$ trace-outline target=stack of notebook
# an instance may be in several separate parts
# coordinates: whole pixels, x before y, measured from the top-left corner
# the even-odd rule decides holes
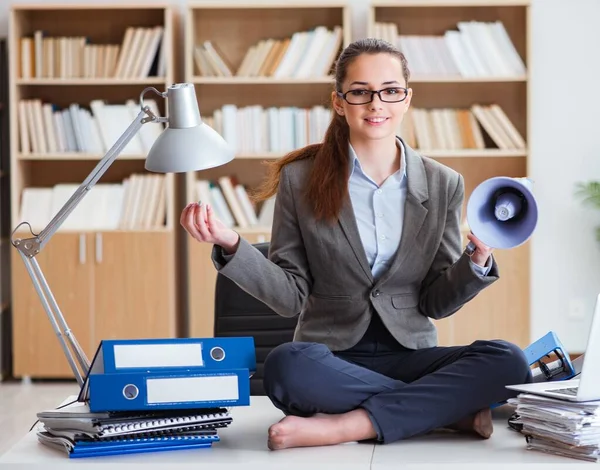
[[[516,404],[516,419],[512,419],[511,426],[521,431],[526,436],[527,449],[565,456],[577,459],[596,462],[600,460],[600,401],[586,402],[572,402],[528,394],[521,394],[516,398],[510,399],[509,403]]]
[[[87,404],[77,401],[61,408],[44,411],[37,414],[41,424],[37,432],[38,441],[47,446],[66,452],[70,458],[76,458],[133,453],[151,452],[209,447],[220,439],[216,430],[228,426],[232,421],[227,408],[212,408],[139,412],[114,412],[96,413],[90,412]]]

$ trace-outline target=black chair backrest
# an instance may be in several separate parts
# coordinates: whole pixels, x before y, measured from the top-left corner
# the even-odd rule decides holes
[[[283,343],[292,341],[298,317],[286,318],[277,314],[266,305],[246,292],[224,275],[218,274],[216,282],[215,303],[215,337],[232,336],[250,336],[254,337],[256,351],[257,369],[250,382],[252,395],[264,395],[263,381],[263,367],[266,356],[273,348]],[[269,243],[262,243],[254,245],[264,256],[268,256]]]

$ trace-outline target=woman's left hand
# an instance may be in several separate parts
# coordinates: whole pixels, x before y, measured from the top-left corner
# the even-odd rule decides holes
[[[485,267],[489,258],[494,249],[489,247],[483,243],[476,237],[472,233],[468,233],[467,237],[476,247],[475,251],[471,256],[471,260],[476,264],[482,267]]]

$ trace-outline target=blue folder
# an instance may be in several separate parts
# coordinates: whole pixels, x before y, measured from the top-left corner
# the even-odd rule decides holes
[[[103,340],[100,344],[94,360],[94,365],[98,370],[107,373],[169,369],[203,368],[212,370],[217,369],[249,369],[252,373],[256,370],[255,347],[253,337],[218,337],[216,338],[185,338],[163,339],[111,340]]]
[[[249,404],[249,380],[256,370],[256,362],[254,341],[253,337],[219,337],[211,338],[136,339],[132,340],[103,340],[98,347],[89,372],[77,401],[88,402],[91,412],[114,411],[132,411],[154,409],[181,409],[215,407],[244,406]],[[158,389],[157,384],[170,378],[173,384],[184,383],[186,377],[206,388],[206,384],[215,385],[207,378],[220,377],[223,384],[223,396],[213,394],[210,400],[200,393],[203,389],[198,390],[199,399],[194,399],[192,392],[183,399],[162,396],[156,401],[150,396]],[[232,387],[226,376],[237,379],[237,396],[232,395]]]
[[[218,370],[210,371],[198,369],[184,370],[163,370],[159,372],[130,372],[89,374],[89,407],[91,412],[102,412],[210,408],[237,406],[246,406],[250,404],[250,377],[247,369]]]

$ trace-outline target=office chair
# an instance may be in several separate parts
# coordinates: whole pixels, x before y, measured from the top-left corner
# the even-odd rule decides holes
[[[250,336],[254,337],[256,353],[257,369],[250,381],[250,395],[265,395],[263,384],[263,367],[265,359],[270,351],[278,345],[292,340],[298,317],[286,318],[277,314],[267,306],[247,293],[224,275],[218,273],[216,282],[215,301],[215,321],[214,336]],[[266,257],[268,256],[269,243],[261,243],[253,245]]]

